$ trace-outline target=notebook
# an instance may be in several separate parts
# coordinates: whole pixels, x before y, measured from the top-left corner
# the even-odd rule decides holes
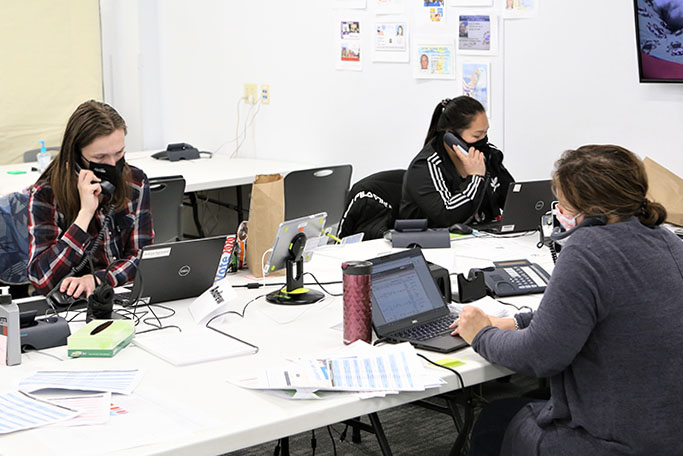
[[[371,282],[371,293],[373,326],[378,337],[394,342],[408,341],[417,348],[445,353],[450,352],[468,345],[462,338],[451,336],[449,326],[457,316],[450,311],[431,275],[428,266],[420,249],[410,249],[401,252],[372,259],[373,267]]]
[[[541,180],[537,181],[517,182],[510,183],[504,205],[501,220],[472,226],[477,230],[503,234],[535,230],[539,229],[542,215],[551,210],[551,204],[555,199],[552,191],[551,180]]]

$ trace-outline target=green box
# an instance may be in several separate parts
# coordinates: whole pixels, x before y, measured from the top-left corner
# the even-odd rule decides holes
[[[132,320],[94,320],[67,338],[68,356],[73,357],[112,357],[131,342],[134,336],[135,330],[134,324]],[[93,331],[101,326],[104,328],[94,334]]]

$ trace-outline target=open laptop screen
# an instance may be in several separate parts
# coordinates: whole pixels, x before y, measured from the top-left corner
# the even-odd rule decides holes
[[[444,307],[444,302],[432,277],[421,251],[414,249],[374,260],[371,286],[373,306],[373,322],[377,327],[407,319],[420,314]]]

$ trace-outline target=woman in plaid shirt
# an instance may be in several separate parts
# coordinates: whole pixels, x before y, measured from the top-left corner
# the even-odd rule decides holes
[[[101,102],[90,100],[80,105],[68,121],[59,153],[40,177],[32,189],[29,204],[29,254],[28,275],[31,282],[40,293],[46,294],[58,285],[59,291],[75,298],[89,296],[96,287],[95,276],[101,281],[104,277],[106,268],[114,262],[106,278],[111,285],[117,286],[133,280],[142,247],[153,242],[153,230],[149,199],[149,181],[141,170],[126,164],[124,157],[126,127],[125,122],[111,106]],[[94,270],[90,271],[87,254],[91,255]],[[110,220],[103,227],[108,215]]]

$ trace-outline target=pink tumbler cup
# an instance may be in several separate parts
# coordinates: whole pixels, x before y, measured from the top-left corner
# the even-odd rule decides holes
[[[352,261],[342,263],[343,276],[344,326],[343,341],[347,345],[359,339],[371,344],[372,339],[371,281],[372,263],[365,261]]]

